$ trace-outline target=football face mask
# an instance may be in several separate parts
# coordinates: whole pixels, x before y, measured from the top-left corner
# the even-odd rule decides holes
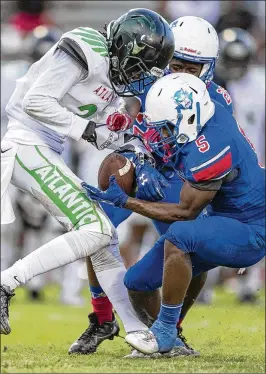
[[[115,92],[120,96],[134,96],[142,94],[146,86],[152,83],[158,78],[163,76],[163,72],[173,56],[174,50],[174,37],[169,25],[161,16],[151,10],[139,8],[131,10],[117,20],[110,23],[107,28],[107,43],[109,51],[110,63],[109,75],[111,83]]]
[[[178,125],[166,120],[162,121],[145,123],[149,130],[145,134],[145,138],[150,151],[156,154],[166,163],[173,159],[173,157],[178,155],[182,148],[189,142],[189,137],[185,134],[179,134]],[[179,116],[178,121],[182,121],[182,115],[177,115]]]

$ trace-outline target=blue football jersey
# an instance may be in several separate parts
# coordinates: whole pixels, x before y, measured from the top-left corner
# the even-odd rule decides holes
[[[207,87],[209,93],[212,100],[215,100],[225,107],[232,115],[233,112],[233,105],[231,97],[227,91],[225,89],[213,82],[210,82]],[[139,113],[135,121],[134,122],[132,129],[133,134],[141,137],[144,132],[146,131],[146,127],[143,123],[143,114],[145,111],[145,105],[146,97],[150,88],[151,88],[152,84],[150,84],[145,87],[144,92],[143,94],[139,95],[139,99],[141,100],[141,108]]]
[[[225,179],[213,200],[209,206],[209,214],[234,218],[246,223],[265,217],[265,169],[260,166],[258,162],[257,156],[251,143],[237,123],[235,119],[224,106],[215,101],[215,115],[208,121],[195,141],[187,144],[180,152],[177,163],[175,167],[181,177],[196,186],[197,184],[205,184],[212,181],[218,181],[230,173],[234,176],[230,182]]]
[[[211,100],[214,100],[218,102],[222,105],[232,114],[233,114],[233,106],[232,99],[230,95],[227,90],[226,90],[222,87],[211,81],[207,87]]]

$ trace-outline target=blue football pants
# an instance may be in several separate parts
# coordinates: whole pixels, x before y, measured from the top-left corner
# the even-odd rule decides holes
[[[251,266],[260,261],[265,255],[265,232],[264,219],[251,223],[253,224],[242,223],[234,219],[218,216],[202,217],[196,220],[188,221],[179,221],[171,224],[169,228],[165,234],[161,236],[152,249],[136,264],[129,268],[125,276],[124,283],[128,289],[139,291],[149,291],[154,290],[162,286],[162,282],[164,258],[164,243],[166,239],[184,252],[190,254],[192,265],[193,277],[218,266],[222,266],[234,268],[241,268]]]

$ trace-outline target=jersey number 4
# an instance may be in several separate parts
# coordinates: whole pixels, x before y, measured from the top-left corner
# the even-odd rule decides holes
[[[195,142],[198,148],[201,153],[204,153],[210,149],[210,146],[204,135],[200,135],[202,136],[199,136]]]

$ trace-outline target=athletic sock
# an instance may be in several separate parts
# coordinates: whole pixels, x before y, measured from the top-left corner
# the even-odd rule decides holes
[[[93,310],[97,317],[97,319],[100,325],[104,324],[103,323],[112,321],[113,318],[112,313],[112,305],[107,296],[103,297],[97,298],[92,298],[91,303],[92,301]]]
[[[91,286],[90,284],[89,288],[91,295],[91,296],[93,299],[105,297],[106,295],[102,288],[100,287],[102,286]]]
[[[158,319],[164,323],[171,325],[175,325],[176,326],[178,320],[181,312],[181,310],[183,303],[176,305],[171,305],[163,304],[162,302],[158,318]]]
[[[98,321],[100,325],[106,322],[108,322],[112,321],[113,317],[112,312],[112,305],[108,298],[101,287],[90,286],[90,290],[92,298],[91,303],[92,303],[93,311],[96,315]]]
[[[126,333],[141,330],[147,330],[147,326],[146,326],[138,319],[129,299],[128,293],[123,281],[126,271],[124,266],[121,262],[121,266],[116,268],[111,269],[107,269],[100,272],[95,271],[99,282],[101,286],[105,291],[109,299],[120,318],[124,326]]]

